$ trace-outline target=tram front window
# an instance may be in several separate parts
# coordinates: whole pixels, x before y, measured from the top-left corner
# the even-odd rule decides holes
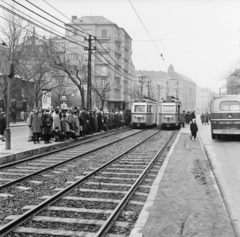
[[[143,113],[145,112],[145,105],[135,105],[134,108],[134,112],[138,112]]]
[[[175,105],[163,105],[162,110],[163,113],[175,113]]]

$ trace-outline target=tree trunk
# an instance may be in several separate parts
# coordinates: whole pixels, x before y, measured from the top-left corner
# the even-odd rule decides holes
[[[85,103],[84,90],[80,85],[79,88],[81,99],[81,108],[82,110],[85,106]]]
[[[101,98],[103,97],[99,98],[101,99],[101,108],[104,109],[104,106],[105,98]]]

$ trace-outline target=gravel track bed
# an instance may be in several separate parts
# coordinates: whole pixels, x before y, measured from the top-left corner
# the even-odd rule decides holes
[[[62,199],[58,201],[54,204],[54,206],[67,207],[81,208],[92,209],[110,210],[113,210],[119,204],[115,203],[106,203],[98,202],[84,201],[66,200]]]
[[[43,211],[37,216],[43,216],[56,217],[69,218],[88,219],[105,220],[110,216],[110,214],[90,213],[82,213],[84,212],[78,213],[74,212],[62,211]]]
[[[119,200],[124,197],[124,194],[118,193],[105,193],[95,192],[94,194],[94,198],[98,198],[113,199]],[[93,196],[93,192],[84,192],[86,191],[82,192],[77,190],[74,190],[67,195],[68,196],[79,197],[92,198]]]
[[[96,182],[107,183],[105,184],[110,183],[116,183],[123,184],[123,181],[119,179],[120,180],[114,180],[108,179],[110,180],[106,179],[93,179],[93,182]],[[126,180],[125,179],[124,184],[133,184],[134,182],[134,180]]]
[[[124,191],[128,191],[130,187],[122,186],[118,186],[116,189],[116,186],[110,186],[103,185],[101,186],[105,189],[103,190],[111,190]],[[95,185],[91,184],[92,185],[83,185],[80,187],[85,188],[94,189],[99,190],[99,185]]]
[[[36,205],[43,201],[42,196],[49,195],[53,195],[57,192],[53,189],[60,187],[64,187],[67,181],[72,181],[76,180],[75,176],[82,176],[84,172],[88,171],[92,171],[91,168],[93,167],[97,167],[113,158],[123,151],[129,148],[154,132],[154,130],[146,130],[140,134],[135,135],[103,149],[99,152],[93,152],[98,155],[94,157],[94,154],[81,156],[83,157],[67,163],[56,168],[45,172],[44,175],[49,175],[52,177],[45,177],[41,174],[35,176],[31,178],[25,180],[16,185],[11,186],[10,188],[2,189],[0,193],[6,193],[15,195],[13,197],[9,197],[5,199],[0,202],[0,225],[7,222],[2,220],[9,215],[18,215],[23,213],[25,211],[21,209],[27,205]],[[31,189],[26,191],[20,190],[16,188],[18,186],[30,187]],[[42,184],[33,184],[28,181],[36,180],[42,182]],[[57,171],[61,169],[68,169],[67,171],[59,173],[54,173],[51,171]],[[88,207],[94,206],[93,204],[89,204]]]
[[[80,231],[93,232],[97,232],[100,228],[102,226],[98,225],[91,225],[79,224],[73,223],[75,224],[67,223],[48,222],[34,221],[28,221],[21,226],[25,227],[30,226],[33,228],[42,228],[59,230],[64,229],[62,230]],[[35,236],[33,235],[31,234],[31,236]],[[28,236],[30,235],[25,235]]]

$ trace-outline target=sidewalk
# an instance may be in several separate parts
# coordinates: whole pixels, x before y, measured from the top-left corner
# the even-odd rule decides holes
[[[190,140],[189,136],[190,132],[189,125],[181,129],[177,139],[171,148],[169,153],[164,162],[152,187],[147,200],[129,237],[190,237],[194,236],[203,237],[232,237],[236,236],[230,219],[217,186],[208,161],[204,152],[201,141],[197,138],[196,140]]]
[[[15,124],[14,125],[11,121],[9,125],[11,127],[25,126],[27,126],[27,123],[23,122],[18,122]]]

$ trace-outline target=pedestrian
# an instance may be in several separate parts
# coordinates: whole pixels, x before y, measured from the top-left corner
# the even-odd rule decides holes
[[[5,141],[5,136],[6,122],[5,114],[4,112],[0,112],[0,134],[1,138],[0,139],[3,141]]]
[[[34,141],[33,140],[33,136],[32,127],[29,126],[30,124],[30,119],[32,112],[30,112],[28,117],[27,120],[27,126],[28,124],[29,129],[28,138],[28,142]]]
[[[186,116],[185,111],[184,109],[180,116],[180,123],[184,128],[185,126],[185,120]]]
[[[59,140],[59,136],[61,131],[61,127],[59,114],[59,110],[57,108],[54,113],[52,115],[53,122],[52,125],[52,130],[54,138],[54,141],[58,142]]]
[[[205,122],[205,126],[207,123],[209,126],[209,115],[207,111],[204,117],[205,119],[204,118]]]
[[[24,113],[25,115],[24,111],[21,111],[20,115],[21,119],[21,122],[24,122]]]
[[[196,119],[193,119],[191,124],[190,125],[190,132],[191,130],[190,138],[192,141],[192,138],[196,139],[196,136],[198,131],[198,127],[196,123]]]
[[[48,143],[52,143],[50,142],[52,131],[52,126],[53,120],[51,115],[50,117],[50,110],[47,109],[42,116],[42,120],[43,132],[44,143],[46,144]]]
[[[203,112],[200,117],[202,125],[203,125],[203,124],[205,120],[205,116]]]
[[[34,110],[34,112],[30,117],[29,128],[32,128],[33,138],[34,145],[35,144],[40,143],[39,138],[41,133],[42,121],[40,113],[39,115],[39,111],[36,107]]]
[[[15,123],[16,125],[16,116],[17,118],[16,111],[13,109],[12,108],[11,115],[11,116],[13,120],[13,125]]]
[[[194,110],[191,114],[191,121],[194,119],[196,119],[195,111]]]

